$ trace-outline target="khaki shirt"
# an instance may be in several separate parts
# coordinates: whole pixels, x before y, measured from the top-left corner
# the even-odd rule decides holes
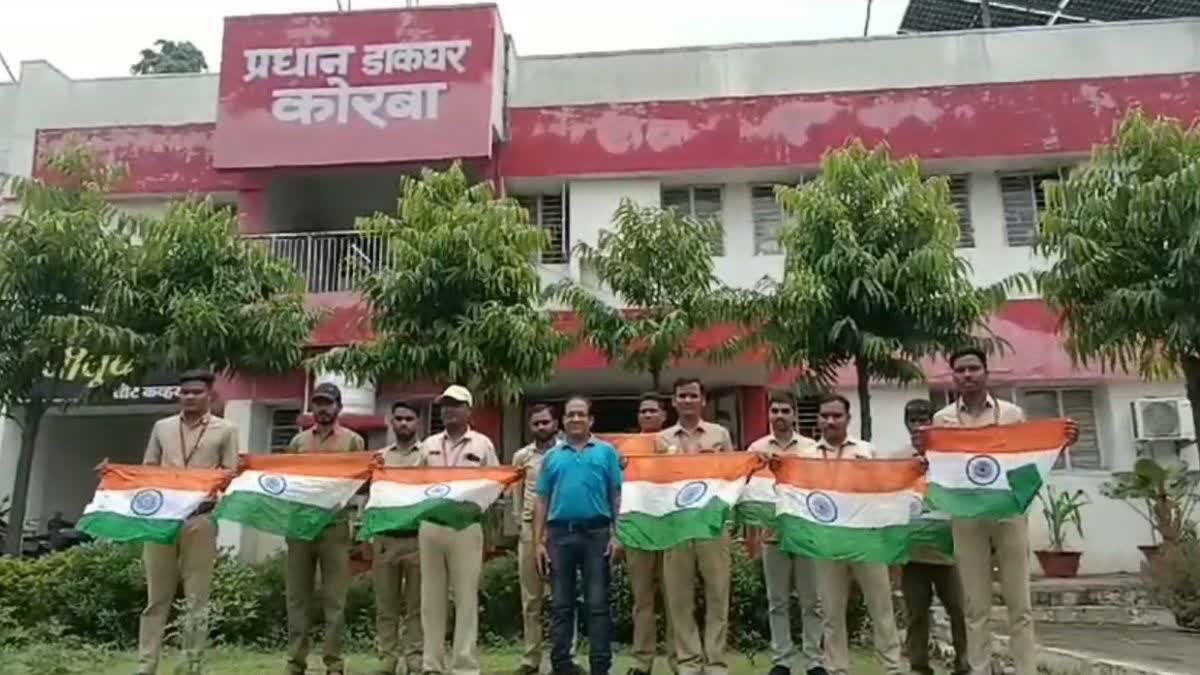
[[[961,399],[950,404],[935,413],[933,419],[933,427],[958,427],[975,428],[993,425],[1010,425],[1025,422],[1025,412],[1018,406],[1007,401],[997,399],[990,395],[986,398],[984,408],[977,414],[970,413]]]
[[[492,441],[486,436],[469,428],[457,442],[451,442],[445,430],[424,440],[421,445],[422,465],[437,467],[465,467],[498,466],[499,462]]]
[[[840,445],[835,446],[823,438],[815,442],[808,448],[802,449],[800,455],[804,457],[826,459],[876,459],[876,450],[872,444],[866,441],[848,436]]]
[[[232,470],[237,469],[239,448],[237,427],[233,423],[212,414],[207,414],[195,424],[190,425],[184,422],[180,414],[158,420],[153,426],[144,457],[143,464],[177,468],[223,469]]]
[[[419,442],[415,442],[412,446],[406,449],[400,449],[395,443],[391,444],[376,452],[382,460],[385,467],[399,468],[420,466],[422,458]]]
[[[516,452],[513,458],[513,466],[525,470],[521,485],[514,493],[514,512],[521,523],[533,522],[534,508],[537,497],[536,487],[542,463],[547,452],[555,446],[543,450],[538,448],[536,443],[531,443]]]
[[[330,432],[322,437],[318,432],[318,427],[314,426],[295,435],[288,445],[288,451],[293,452],[358,452],[365,451],[365,443],[362,437],[357,433],[340,425],[335,424]]]
[[[701,420],[695,429],[688,430],[683,428],[680,424],[676,424],[662,431],[659,435],[666,445],[668,454],[688,454],[700,452],[726,452],[734,450],[731,437],[727,429],[721,425]]]
[[[781,444],[774,434],[769,434],[756,440],[748,447],[748,451],[768,457],[784,455],[799,455],[817,442],[812,439],[794,432],[791,438],[786,444]]]

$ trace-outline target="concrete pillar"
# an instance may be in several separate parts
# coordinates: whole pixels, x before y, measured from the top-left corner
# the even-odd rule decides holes
[[[16,470],[20,451],[21,437],[21,427],[16,421],[8,417],[0,417],[0,498],[11,496],[14,486]]]

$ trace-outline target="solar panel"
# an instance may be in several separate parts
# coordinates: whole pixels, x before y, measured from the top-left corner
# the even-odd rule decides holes
[[[1194,17],[1200,16],[1200,0],[989,0],[992,28],[1067,24],[1087,22],[1105,22]],[[979,0],[911,0],[900,26],[900,33],[930,32],[975,29],[983,27],[981,4]]]

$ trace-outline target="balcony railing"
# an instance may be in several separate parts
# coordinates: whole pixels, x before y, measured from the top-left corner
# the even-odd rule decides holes
[[[298,273],[306,279],[308,293],[343,292],[353,290],[362,276],[383,266],[386,262],[386,240],[378,238],[369,238],[353,231],[321,231],[301,233],[279,233],[248,235],[246,238],[262,242],[273,255],[290,261]]]

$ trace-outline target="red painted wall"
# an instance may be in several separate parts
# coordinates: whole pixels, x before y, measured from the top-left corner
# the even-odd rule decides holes
[[[870,142],[886,140],[897,154],[936,159],[1083,153],[1110,136],[1115,121],[1131,106],[1140,104],[1150,112],[1191,120],[1200,108],[1200,73],[1119,78],[990,84],[885,91],[511,109],[509,142],[502,150],[499,173],[508,177],[562,176],[813,165],[828,148],[856,136]],[[261,189],[263,177],[212,169],[210,123],[178,126],[129,126],[37,131],[35,176],[45,176],[44,160],[70,138],[94,146],[105,160],[123,162],[129,177],[117,192],[155,194]],[[248,232],[261,227],[261,216],[249,216]]]
[[[815,165],[826,150],[856,136],[871,144],[886,140],[897,155],[917,155],[926,159],[1083,153],[1110,135],[1114,123],[1131,106],[1140,104],[1150,112],[1192,120],[1200,109],[1200,74],[1175,74],[1110,79],[1047,81],[877,91],[511,109],[511,141],[502,158],[504,175],[521,177]]]
[[[742,436],[741,441],[741,449],[748,447],[750,443],[769,433],[768,412],[768,390],[764,387],[743,387],[740,391],[739,403],[740,407]]]
[[[45,161],[70,144],[87,144],[104,163],[125,165],[126,180],[115,187],[114,192],[130,194],[176,194],[217,192],[238,189],[243,181],[239,174],[217,172],[212,165],[211,141],[214,124],[189,124],[174,126],[121,126],[68,129],[43,129],[36,132],[34,177],[44,178],[49,176]]]

